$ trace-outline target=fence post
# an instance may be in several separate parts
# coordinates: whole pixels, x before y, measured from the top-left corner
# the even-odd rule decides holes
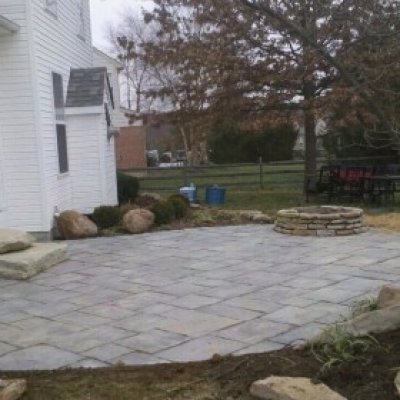
[[[190,184],[188,182],[187,171],[188,173],[187,168],[187,162],[184,162],[183,169],[183,186],[186,187]]]
[[[264,179],[263,162],[263,158],[261,157],[259,157],[259,167],[260,183],[260,188],[263,189],[264,189]]]

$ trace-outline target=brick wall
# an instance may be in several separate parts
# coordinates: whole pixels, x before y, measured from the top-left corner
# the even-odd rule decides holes
[[[125,127],[120,129],[120,133],[116,139],[116,153],[117,169],[129,169],[137,167],[146,167],[147,163],[146,158],[146,128],[143,126],[132,126],[130,127]]]

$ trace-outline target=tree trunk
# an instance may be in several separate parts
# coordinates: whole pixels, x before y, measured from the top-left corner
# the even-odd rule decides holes
[[[315,130],[316,126],[314,114],[312,110],[307,109],[304,113],[305,142],[305,163],[304,186],[304,194],[315,191],[316,190],[317,176],[317,139]]]

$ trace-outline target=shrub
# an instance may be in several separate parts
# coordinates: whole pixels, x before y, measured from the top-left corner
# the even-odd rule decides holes
[[[174,210],[175,218],[177,219],[181,219],[185,217],[188,213],[190,205],[188,199],[183,196],[179,195],[173,195],[169,197],[168,202],[173,206]]]
[[[121,216],[120,211],[118,207],[108,206],[102,206],[96,208],[91,216],[92,220],[95,222],[98,227],[102,229],[106,229],[114,227],[119,225]]]
[[[158,225],[163,225],[168,224],[174,219],[175,215],[175,210],[173,206],[170,202],[161,202],[157,204],[150,210],[154,213],[155,217],[155,223]]]
[[[159,194],[155,193],[142,193],[136,198],[135,203],[135,204],[141,208],[145,208],[150,209],[156,205],[157,204],[164,201],[164,199]]]
[[[118,172],[117,175],[117,182],[118,198],[119,204],[134,202],[139,192],[139,182],[138,178],[134,177]]]

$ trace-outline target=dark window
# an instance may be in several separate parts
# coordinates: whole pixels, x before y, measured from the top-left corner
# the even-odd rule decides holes
[[[53,84],[53,94],[54,102],[55,114],[56,120],[61,121],[65,120],[64,119],[64,103],[63,82],[62,75],[55,73],[52,74]]]
[[[66,129],[65,125],[61,124],[57,124],[56,126],[57,132],[57,145],[59,165],[59,172],[62,173],[68,172],[69,168],[68,163],[68,157],[67,144]]]

